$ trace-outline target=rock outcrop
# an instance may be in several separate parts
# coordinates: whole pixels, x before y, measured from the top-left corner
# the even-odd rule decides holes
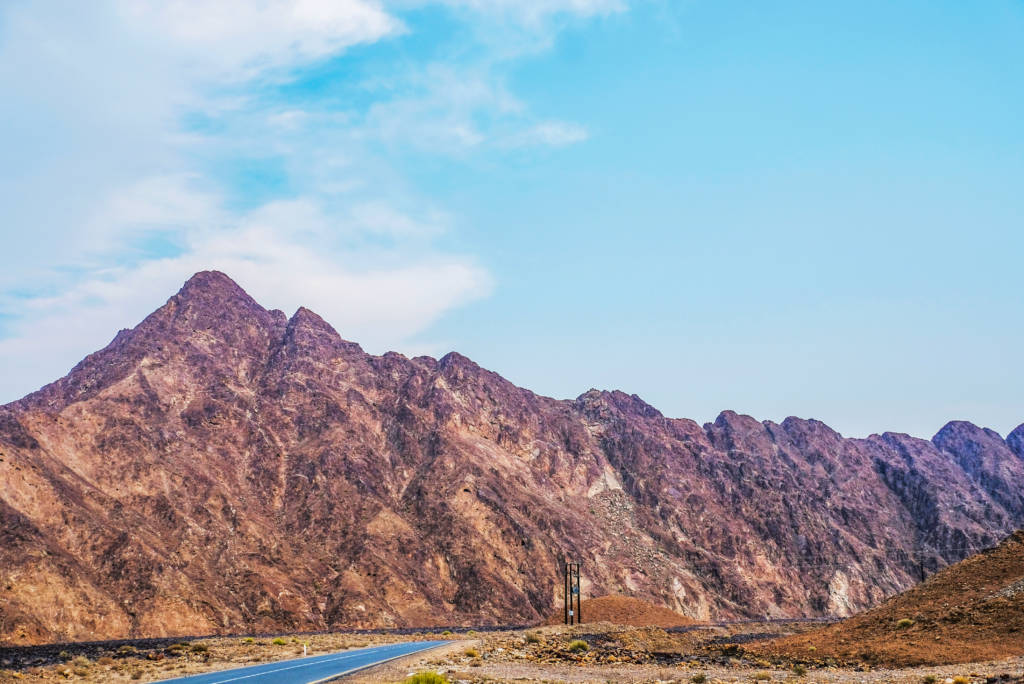
[[[368,355],[306,308],[291,316],[263,309],[223,273],[198,273],[165,305],[54,383],[0,410],[0,639],[15,642],[347,627],[533,622],[552,613],[560,588],[559,561],[569,554],[583,563],[584,594],[626,593],[695,617],[843,615],[868,607],[1024,524],[1024,425],[1005,442],[997,434],[965,423],[950,423],[931,442],[893,433],[848,440],[818,421],[790,418],[778,424],[724,411],[711,425],[667,418],[634,395],[592,390],[568,402],[536,396],[454,352],[441,358]]]

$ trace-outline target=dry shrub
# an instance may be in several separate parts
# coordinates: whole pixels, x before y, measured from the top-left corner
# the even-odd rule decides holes
[[[570,652],[579,653],[584,652],[589,650],[589,644],[582,640],[577,639],[570,642],[567,647]]]
[[[449,680],[445,677],[435,672],[419,672],[405,679],[403,684],[449,684]]]

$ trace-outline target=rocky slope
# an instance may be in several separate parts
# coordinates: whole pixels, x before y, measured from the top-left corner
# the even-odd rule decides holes
[[[687,626],[697,624],[694,619],[675,612],[669,609],[637,598],[618,595],[609,595],[583,600],[579,610],[585,617],[585,623],[608,623],[621,626],[654,627],[666,628]],[[544,622],[545,626],[564,625],[564,607],[555,610]]]
[[[367,355],[307,309],[291,316],[263,309],[224,274],[198,273],[167,304],[75,367],[66,377],[0,410],[0,638],[19,643],[51,640],[356,626],[526,622],[551,614],[561,585],[558,562],[568,554],[584,562],[583,594],[628,593],[696,617],[849,614],[917,582],[924,574],[994,542],[1024,522],[1024,425],[1007,439],[967,423],[949,423],[931,442],[895,433],[848,440],[818,421],[790,418],[778,424],[724,411],[712,425],[667,418],[635,396],[592,390],[569,402],[536,396],[453,352],[442,358]]]
[[[841,661],[900,666],[988,661],[1024,654],[1024,531],[1016,531],[995,548],[984,551],[939,572],[922,583],[870,610],[838,623],[804,633],[749,646],[751,652],[810,661],[831,658]]]

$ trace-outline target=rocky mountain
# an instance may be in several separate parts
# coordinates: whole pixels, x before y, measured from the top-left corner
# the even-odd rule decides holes
[[[441,358],[368,355],[306,308],[291,316],[263,309],[223,273],[198,273],[159,310],[80,363],[67,376],[0,410],[0,639],[12,642],[349,627],[532,622],[552,613],[561,588],[558,563],[568,555],[583,562],[583,594],[625,593],[698,617],[850,614],[918,582],[923,576],[998,540],[1024,522],[1024,425],[1007,438],[967,423],[951,422],[930,441],[892,433],[848,440],[818,421],[789,418],[778,424],[726,411],[710,424],[667,418],[634,395],[592,390],[571,401],[536,396],[454,352]]]

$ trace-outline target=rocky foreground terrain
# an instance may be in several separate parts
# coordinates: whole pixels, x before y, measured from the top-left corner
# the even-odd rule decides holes
[[[826,660],[833,663],[903,666],[974,662],[1004,658],[1010,655],[1024,655],[1024,531],[1017,531],[997,547],[975,555],[930,577],[926,581],[872,609],[835,624],[801,634],[752,646],[750,652],[812,664]]]
[[[1024,525],[1024,425],[1007,437],[964,422],[951,422],[929,441],[895,433],[848,440],[818,421],[789,418],[779,424],[725,411],[711,424],[667,418],[634,395],[592,390],[571,401],[539,397],[453,352],[441,358],[368,355],[306,308],[291,315],[263,309],[224,274],[198,273],[165,305],[50,385],[0,410],[0,640],[20,644],[64,640],[281,631],[373,626],[534,623],[553,612],[560,587],[559,562],[568,554],[583,563],[583,594],[629,593],[699,619],[762,616],[845,615],[874,604]]]

